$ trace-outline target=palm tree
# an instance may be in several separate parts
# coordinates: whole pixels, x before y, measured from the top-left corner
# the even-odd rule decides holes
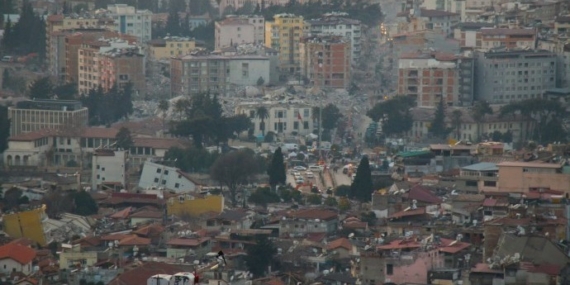
[[[169,108],[169,101],[165,100],[161,100],[158,105],[158,110],[160,110],[162,115],[162,125],[163,136],[164,136],[166,120],[167,112]]]
[[[493,110],[492,109],[487,101],[478,101],[473,106],[471,114],[474,120],[477,124],[477,140],[480,140],[480,136],[481,124],[484,121],[485,115],[489,114],[493,114]]]
[[[460,129],[462,122],[462,114],[461,110],[457,109],[452,112],[452,119],[451,117],[452,122],[452,126],[455,131],[455,138],[459,140],[461,139],[460,134]]]
[[[265,136],[265,124],[264,120],[268,118],[269,118],[269,112],[266,107],[262,106],[261,106],[256,109],[256,117],[260,119],[261,120],[260,124],[260,128],[262,131],[262,135]]]

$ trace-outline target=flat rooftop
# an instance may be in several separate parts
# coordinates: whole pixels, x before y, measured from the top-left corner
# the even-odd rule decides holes
[[[21,101],[16,104],[16,109],[34,109],[43,110],[66,111],[76,111],[83,108],[81,101],[69,100],[46,100],[42,99],[38,100],[35,100]]]

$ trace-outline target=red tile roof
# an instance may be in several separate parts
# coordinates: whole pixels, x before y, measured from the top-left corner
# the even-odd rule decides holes
[[[416,185],[411,188],[407,194],[407,198],[411,200],[416,200],[419,202],[427,203],[432,204],[439,204],[443,201],[442,200],[434,194],[427,188],[421,185]]]
[[[275,278],[273,278],[268,281],[261,283],[264,285],[285,285],[285,284],[281,279]]]
[[[167,242],[167,245],[178,246],[184,246],[195,247],[200,245],[205,242],[210,240],[211,239],[207,237],[203,237],[201,238],[178,238],[172,239]]]
[[[36,256],[36,251],[28,247],[15,243],[11,243],[0,247],[0,259],[4,259],[9,258],[23,265],[30,263]]]
[[[479,263],[474,266],[476,267],[471,269],[471,272],[478,273],[485,273],[500,274],[504,274],[504,271],[495,269],[491,269],[488,264],[483,263]]]
[[[159,274],[169,274],[171,275],[180,272],[188,271],[190,269],[181,265],[168,264],[164,263],[156,262],[146,262],[141,266],[137,268],[127,271],[121,274],[112,280],[108,285],[137,285],[146,284],[148,278],[154,275]]]
[[[377,246],[377,250],[384,250],[403,249],[410,249],[419,248],[421,247],[421,243],[416,240],[416,238],[407,238],[405,239],[400,239],[392,241],[388,244],[382,245]]]
[[[455,240],[442,238],[441,241],[441,246],[439,249],[440,252],[443,252],[453,254],[468,248],[472,245],[470,244],[465,242],[457,241]]]
[[[113,219],[126,219],[129,215],[133,209],[132,207],[128,207],[111,215],[109,217]]]
[[[158,224],[152,224],[150,225],[144,226],[140,228],[133,232],[134,233],[140,236],[149,237],[149,236],[158,235],[163,231],[164,231],[164,227]]]
[[[306,239],[313,242],[322,242],[327,235],[326,233],[308,233]]]
[[[150,239],[136,236],[137,235],[132,235],[130,236],[120,240],[119,242],[119,246],[135,246],[133,245],[142,246],[146,246],[150,245],[151,241]]]
[[[113,234],[111,235],[106,235],[101,237],[101,240],[104,241],[119,241],[123,239],[132,236],[129,234]]]
[[[131,218],[142,218],[159,219],[163,217],[163,213],[159,211],[146,210],[142,210],[134,213],[129,216]]]
[[[82,137],[87,138],[110,138],[114,139],[118,133],[118,129],[112,128],[91,127],[85,129],[82,135]]]
[[[424,207],[419,207],[419,208],[406,211],[401,211],[393,214],[388,217],[389,218],[394,219],[398,219],[404,217],[413,216],[422,215],[426,214],[426,208]]]
[[[49,137],[57,133],[57,130],[45,129],[31,132],[23,133],[9,137],[9,141],[34,141],[40,139]]]
[[[519,267],[521,268],[519,269],[524,269],[528,272],[539,273],[543,273],[552,276],[557,276],[560,274],[561,268],[560,266],[553,264],[542,264],[534,265],[533,263],[529,262],[520,262]]]
[[[350,241],[346,238],[341,238],[337,239],[328,243],[327,246],[327,250],[334,250],[338,248],[343,248],[347,250],[352,250],[352,246],[353,247]]]
[[[338,217],[338,215],[336,212],[329,210],[320,209],[316,209],[312,208],[314,209],[302,209],[288,213],[289,218],[308,219],[318,219],[323,220],[325,221],[334,219]]]

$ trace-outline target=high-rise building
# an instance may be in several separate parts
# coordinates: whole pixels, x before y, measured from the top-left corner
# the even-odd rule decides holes
[[[196,48],[196,42],[193,38],[173,37],[166,37],[163,39],[155,39],[148,42],[148,54],[151,59],[156,60],[161,60],[168,59],[172,57],[181,56],[187,55],[193,52]]]
[[[265,35],[265,22],[264,17],[256,15],[250,15],[246,16],[232,16],[215,23],[215,46],[217,50],[223,47],[233,46],[243,44],[263,44]]]
[[[115,30],[123,34],[127,34],[135,36],[140,43],[145,43],[152,39],[152,12],[145,10],[136,10],[135,7],[129,6],[125,4],[114,4],[112,5],[108,5],[107,9],[109,12],[108,16],[114,20]]]
[[[314,86],[321,88],[335,88],[340,89],[347,88],[350,83],[351,59],[350,41],[344,37],[340,36],[324,35],[318,35],[305,38],[301,41],[300,48],[301,74],[307,77]]]
[[[224,94],[226,90],[227,77],[229,73],[229,63],[227,57],[218,55],[212,55],[202,51],[185,56],[171,59],[171,93],[174,95],[194,95],[203,92],[221,93]]]
[[[361,21],[340,17],[333,14],[328,14],[319,19],[314,19],[305,21],[305,34],[309,36],[317,35],[321,34],[328,35],[342,36],[349,40],[351,47],[352,57],[351,55],[352,63],[356,63],[360,57],[361,49]]]
[[[70,126],[74,127],[87,126],[88,120],[88,109],[82,106],[81,102],[77,101],[59,100],[32,100],[26,101],[18,102],[15,107],[8,107],[8,116],[11,123],[10,134],[13,135],[46,129],[60,129],[61,127]]]
[[[283,74],[295,74],[300,72],[300,59],[299,45],[303,35],[304,21],[302,16],[298,16],[291,14],[276,14],[273,22],[266,22],[265,31],[265,45],[278,51],[280,58],[280,69]]]

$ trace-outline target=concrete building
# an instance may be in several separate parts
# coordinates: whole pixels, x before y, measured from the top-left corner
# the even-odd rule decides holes
[[[47,245],[47,238],[45,235],[42,222],[49,218],[45,212],[46,206],[42,204],[42,206],[34,209],[12,213],[8,213],[3,216],[3,229],[11,238],[20,238],[24,237],[32,240],[43,246]]]
[[[304,22],[303,17],[290,14],[276,14],[273,22],[266,22],[265,31],[265,45],[278,51],[280,58],[280,69],[283,74],[294,74],[300,72],[300,58],[299,47],[300,41],[303,36]]]
[[[191,38],[173,37],[166,37],[163,39],[158,39],[152,40],[148,42],[148,55],[150,59],[157,60],[161,60],[168,59],[172,57],[180,56],[184,56],[189,54],[193,52],[196,48],[196,44],[195,40]]]
[[[466,20],[467,13],[465,0],[426,0],[421,4],[421,8],[424,8],[428,10],[433,10],[444,11],[460,15],[460,19],[462,22]]]
[[[101,49],[98,55],[99,63],[99,82],[104,91],[108,91],[116,85],[121,91],[127,84],[131,83],[134,92],[143,95],[146,93],[146,62],[144,53],[139,46],[129,46],[125,48],[110,47],[110,49]]]
[[[65,269],[73,269],[77,263],[81,264],[82,266],[86,266],[90,267],[95,265],[100,259],[108,258],[108,253],[106,252],[93,250],[91,251],[82,250],[81,245],[79,244],[75,244],[73,245],[64,243],[59,254],[59,262],[60,268]]]
[[[167,209],[167,214],[169,215],[184,216],[182,215],[199,216],[208,213],[220,213],[223,211],[225,204],[225,200],[223,195],[202,195],[194,193],[187,193],[176,196],[170,197],[167,201],[166,205]]]
[[[361,21],[340,17],[335,14],[327,14],[319,19],[306,20],[304,24],[305,34],[309,37],[320,34],[326,34],[345,37],[350,42],[351,58],[351,62],[354,64],[358,62],[361,52]]]
[[[215,94],[225,94],[227,87],[227,81],[229,65],[228,58],[224,56],[212,55],[202,51],[200,52],[195,52],[190,55],[171,59],[171,94],[174,96],[184,95],[189,96],[202,92],[211,92]]]
[[[350,86],[351,58],[350,41],[341,36],[321,35],[304,38],[299,45],[301,68],[301,75],[307,77],[311,84],[319,88],[325,88],[346,89]]]
[[[570,183],[570,174],[568,174],[569,166],[555,163],[523,162],[504,162],[497,164],[499,169],[498,176],[498,187],[500,192],[504,192],[515,193],[542,192],[546,190],[551,190],[560,191],[567,194],[570,193],[568,186]]]
[[[78,50],[78,69],[79,73],[78,90],[80,94],[86,94],[92,89],[101,86],[104,91],[109,91],[117,82],[120,88],[128,82],[133,83],[134,89],[139,92],[144,93],[146,89],[145,70],[145,62],[142,48],[119,39],[108,39],[100,38],[100,39],[84,43]]]
[[[170,258],[183,258],[190,255],[196,256],[196,258],[204,258],[206,254],[210,253],[212,249],[212,240],[208,237],[183,237],[171,239],[167,243],[166,256]]]
[[[92,189],[107,189],[120,190],[127,186],[126,185],[128,156],[128,151],[115,151],[107,149],[98,149],[93,153],[92,160]]]
[[[10,134],[14,135],[47,129],[59,129],[66,126],[87,126],[88,118],[88,109],[82,106],[81,102],[77,101],[57,100],[33,100],[18,102],[15,107],[8,107],[8,117],[11,123]]]
[[[473,72],[474,67],[471,58],[436,52],[422,53],[416,53],[402,54],[398,64],[399,68],[398,75],[398,94],[402,95],[413,96],[416,100],[418,107],[433,107],[437,106],[442,98],[448,106],[470,105],[473,100],[473,96],[472,92],[474,83]]]
[[[269,62],[269,78],[264,78],[266,84],[275,84],[279,83],[280,74],[279,65],[279,55],[277,51],[271,48],[261,45],[244,44],[233,47],[229,47],[223,48],[219,51],[221,55],[228,56],[236,56],[240,55],[243,56],[247,55],[260,56],[264,56],[268,58]]]
[[[152,30],[152,12],[145,10],[136,10],[135,7],[129,6],[125,4],[115,4],[107,6],[108,16],[114,20],[115,30],[122,34],[134,35],[140,43],[145,43],[151,40]]]
[[[475,96],[478,100],[484,100],[494,104],[502,104],[534,98],[540,98],[544,91],[556,87],[557,70],[556,59],[556,54],[547,51],[535,50],[496,50],[498,51],[480,52],[476,53],[476,73]]]
[[[101,38],[111,39],[114,38],[118,38],[127,41],[131,44],[137,41],[135,37],[128,35],[123,35],[117,32],[98,30],[81,30],[83,31],[73,33],[66,35],[64,39],[65,45],[65,80],[68,82],[79,82],[79,49],[87,43],[95,41]],[[89,64],[94,66],[94,62]]]
[[[53,145],[49,135],[53,131],[49,130],[41,130],[43,131],[38,131],[18,134],[10,137],[8,141],[8,148],[3,153],[4,162],[6,166],[31,166],[44,165],[48,159],[45,154]]]
[[[517,48],[524,49],[534,49],[536,45],[536,29],[517,28],[513,29],[507,28],[482,28],[479,32],[481,35],[481,46],[477,47],[483,50],[488,50],[501,47],[509,49],[513,49]]]
[[[462,22],[457,25],[454,29],[454,38],[460,42],[461,48],[466,49],[480,49],[482,46],[481,40],[482,36],[481,29],[484,28],[491,28],[494,26],[492,23],[478,22]]]
[[[271,75],[271,62],[267,56],[257,55],[238,55],[229,57],[228,64],[229,62],[229,73],[226,78],[227,79],[227,83],[242,86],[256,86],[259,79],[263,79],[264,84],[270,83]]]
[[[218,49],[224,47],[242,44],[252,44],[256,45],[264,43],[265,31],[265,22],[264,17],[257,15],[241,15],[239,16],[229,16],[225,19],[215,23],[215,48]]]
[[[453,29],[460,21],[460,14],[439,10],[433,10],[415,7],[415,8],[398,13],[397,18],[397,29],[398,33],[402,33],[424,31],[436,31],[448,36],[453,35]]]
[[[177,193],[189,192],[193,192],[197,190],[197,183],[191,179],[188,175],[177,168],[157,163],[150,161],[146,161],[144,164],[141,176],[138,186],[143,189],[160,188]]]
[[[312,113],[312,106],[299,103],[287,103],[287,104],[275,102],[253,103],[244,102],[237,105],[235,113],[238,114],[245,114],[249,116],[253,123],[255,136],[263,133],[272,132],[279,134],[285,133],[288,134],[294,132],[303,135],[311,134],[314,128]],[[262,119],[257,116],[257,111],[260,107],[264,107],[268,112],[268,117],[263,119],[263,124]]]

